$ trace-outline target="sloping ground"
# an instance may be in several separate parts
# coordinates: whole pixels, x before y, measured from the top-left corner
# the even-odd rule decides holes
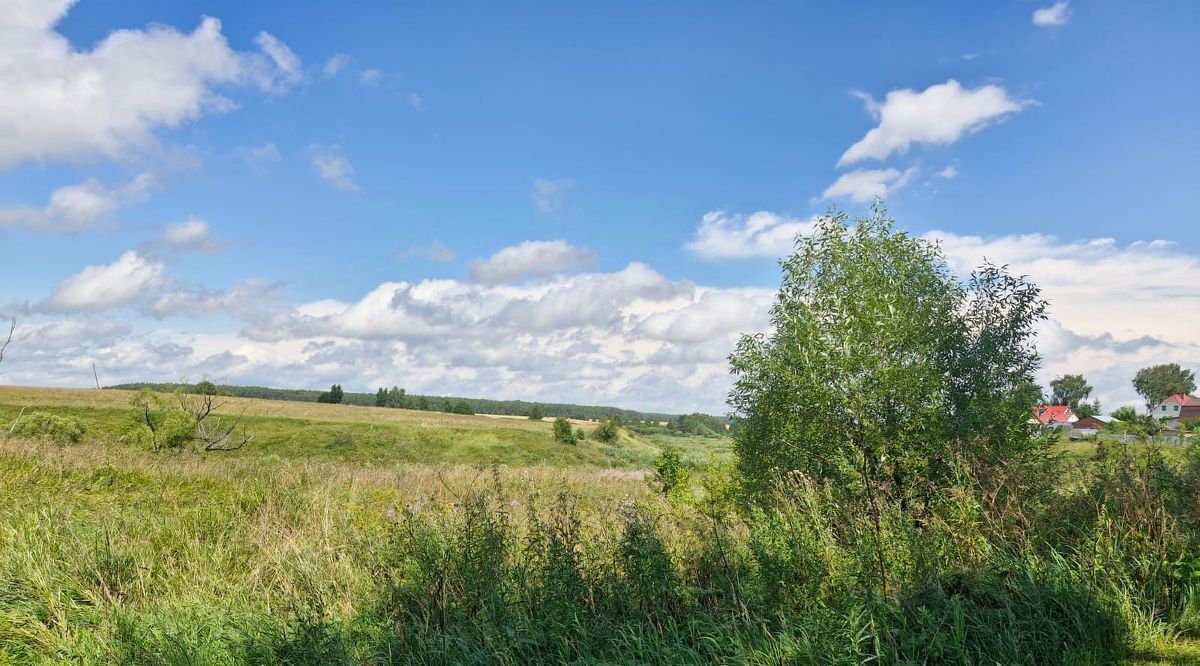
[[[255,440],[243,450],[216,454],[234,459],[283,459],[299,461],[339,461],[378,466],[420,463],[443,465],[449,464],[647,469],[664,448],[689,448],[694,444],[690,438],[650,438],[623,431],[615,443],[603,443],[588,439],[574,446],[554,441],[550,422],[470,416],[410,410],[234,398],[225,398],[221,412],[227,419],[241,416]],[[133,391],[0,387],[0,424],[9,424],[23,410],[75,416],[88,428],[84,440],[106,446],[125,446],[138,417],[130,402]],[[698,448],[688,459],[695,464],[702,464],[707,454]],[[592,430],[595,424],[582,424],[584,431]]]
[[[301,419],[312,421],[348,422],[415,425],[425,427],[450,427],[458,429],[482,429],[511,428],[549,433],[550,425],[549,421],[537,422],[526,419],[498,419],[427,411],[284,401],[229,397],[224,411],[231,414],[244,413],[249,416]],[[0,403],[21,405],[34,404],[61,407],[75,407],[128,409],[134,392],[116,389],[66,389],[0,386]]]

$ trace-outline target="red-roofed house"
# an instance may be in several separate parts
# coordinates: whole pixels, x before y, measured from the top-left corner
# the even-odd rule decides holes
[[[1177,427],[1182,420],[1200,420],[1200,398],[1181,393],[1166,398],[1152,410],[1152,414],[1157,418],[1164,421],[1168,427]]]
[[[1071,428],[1073,423],[1079,419],[1067,405],[1040,405],[1033,408],[1034,416],[1028,422],[1032,424],[1039,424],[1046,427]]]

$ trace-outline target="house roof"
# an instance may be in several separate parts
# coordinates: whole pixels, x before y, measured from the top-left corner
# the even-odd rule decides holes
[[[1162,402],[1167,403],[1175,403],[1184,406],[1200,406],[1200,398],[1183,393],[1179,393],[1168,397]]]
[[[1100,415],[1099,414],[1086,417],[1084,417],[1081,421],[1089,418],[1094,419],[1103,423],[1107,424],[1116,423],[1120,422],[1120,420],[1108,415]]]
[[[1068,405],[1040,405],[1034,407],[1034,413],[1039,422],[1043,424],[1064,423],[1070,422],[1076,417]]]

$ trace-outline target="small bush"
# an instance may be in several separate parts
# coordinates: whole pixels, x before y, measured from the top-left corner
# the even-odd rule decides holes
[[[568,444],[577,444],[575,434],[569,421],[563,417],[555,418],[553,426],[553,435],[555,440],[561,443]]]
[[[657,491],[666,496],[673,496],[686,488],[690,475],[683,462],[682,458],[678,452],[671,450],[664,450],[656,459],[654,463],[654,474],[652,483]]]
[[[611,443],[616,442],[619,436],[619,428],[616,423],[610,420],[605,420],[600,422],[599,426],[592,432],[592,438],[597,441],[604,443]]]
[[[41,437],[55,441],[75,443],[81,441],[86,431],[86,425],[76,417],[59,415],[41,412],[34,412],[20,417],[11,428],[10,432],[15,435],[27,437]]]

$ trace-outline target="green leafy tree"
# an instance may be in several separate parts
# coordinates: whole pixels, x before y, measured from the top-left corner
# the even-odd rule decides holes
[[[783,278],[771,315],[772,333],[743,336],[730,360],[735,382],[729,399],[737,422],[735,442],[739,480],[750,501],[770,503],[784,476],[794,471],[821,480],[850,500],[861,501],[874,522],[881,585],[887,587],[879,527],[881,504],[888,501],[922,525],[939,493],[958,481],[957,469],[1000,470],[1033,458],[1044,448],[1036,443],[1026,422],[1034,395],[1033,374],[1041,362],[1034,348],[1034,325],[1045,316],[1045,304],[1037,287],[991,264],[979,268],[965,285],[956,280],[936,245],[895,229],[880,204],[871,217],[853,222],[841,213],[821,218],[812,234],[797,238],[795,253],[782,262]]]
[[[218,413],[227,403],[215,394],[188,394],[180,388],[169,396],[142,389],[132,395],[131,402],[137,413],[133,434],[137,440],[146,443],[153,452],[197,447],[207,452],[238,450],[253,441],[254,436],[248,432],[240,417],[225,420]]]
[[[553,436],[556,441],[566,444],[577,444],[576,439],[571,424],[566,418],[558,417],[553,424]]]
[[[205,380],[196,384],[192,392],[198,395],[218,395],[218,388],[212,381]]]
[[[586,433],[582,427],[575,429],[574,436],[577,442],[585,441],[587,437]]]
[[[387,392],[386,401],[387,406],[391,408],[408,408],[409,404],[409,400],[405,389],[394,386]]]
[[[1050,382],[1051,392],[1051,404],[1070,406],[1074,412],[1089,396],[1093,389],[1081,374],[1074,375],[1063,375]]]
[[[1130,406],[1122,406],[1113,411],[1110,415],[1111,416],[1119,421],[1126,422],[1133,422],[1137,420],[1139,416],[1134,408]]]
[[[541,421],[545,416],[545,408],[539,403],[534,403],[530,408],[528,418],[535,421]]]
[[[425,396],[420,396],[417,401],[417,409],[424,411],[430,411],[431,407],[428,400]]]
[[[1140,370],[1133,380],[1133,385],[1138,394],[1146,401],[1147,408],[1150,412],[1167,397],[1181,393],[1190,394],[1196,390],[1195,373],[1191,370],[1186,369],[1175,363],[1151,366]]]
[[[375,407],[386,407],[388,402],[388,391],[381,386],[375,394]]]

